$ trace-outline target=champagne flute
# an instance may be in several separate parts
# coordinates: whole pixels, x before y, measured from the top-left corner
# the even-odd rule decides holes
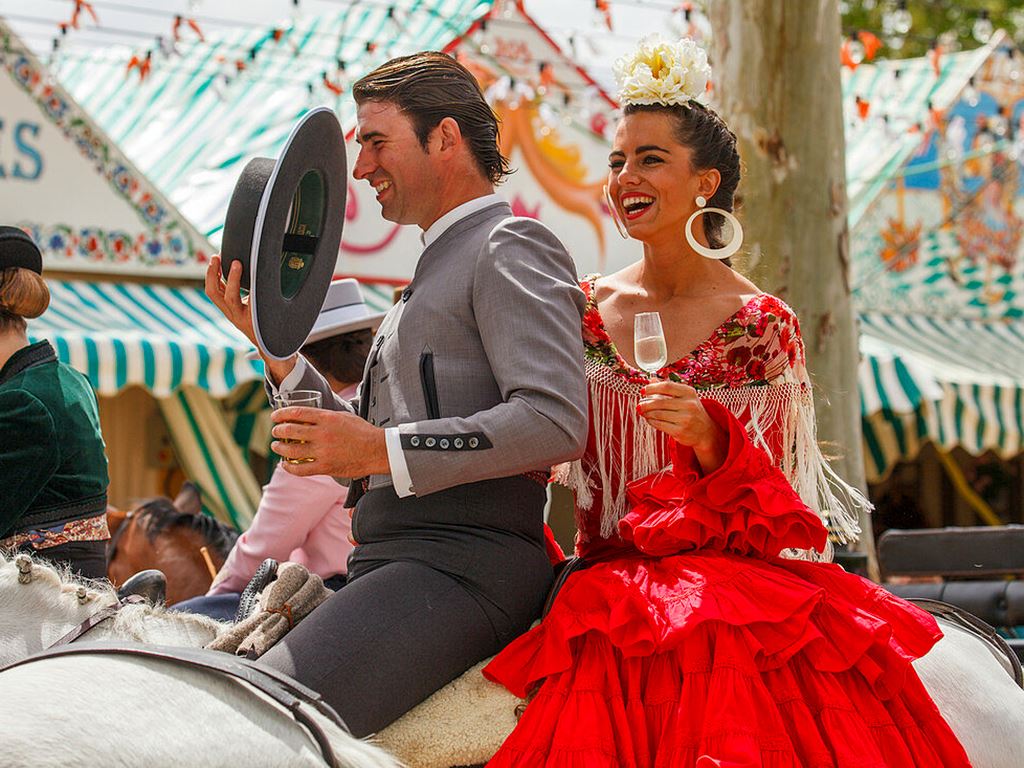
[[[644,312],[635,314],[634,323],[634,352],[636,363],[639,368],[652,375],[667,364],[667,347],[659,312]]]
[[[281,392],[274,396],[272,403],[274,410],[294,406],[322,408],[322,396],[320,392],[315,390],[294,390],[287,392]],[[315,457],[302,457],[294,459],[284,459],[287,463],[296,464],[309,463],[315,461]],[[286,443],[305,443],[306,441],[289,438],[276,438]]]

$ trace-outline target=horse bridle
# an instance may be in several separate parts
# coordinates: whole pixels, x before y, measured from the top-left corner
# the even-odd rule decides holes
[[[98,611],[87,618],[59,639],[47,646],[46,651],[51,649],[69,644],[77,640],[87,633],[96,626],[106,620],[115,616],[125,606],[131,604],[138,604],[147,602],[141,595],[127,595],[116,602]]]

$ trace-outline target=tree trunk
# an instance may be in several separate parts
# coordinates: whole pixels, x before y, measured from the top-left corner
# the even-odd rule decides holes
[[[716,0],[708,5],[713,32],[714,102],[737,137],[745,171],[739,190],[747,260],[738,264],[762,289],[781,297],[795,310],[801,322],[816,399],[819,438],[837,471],[851,484],[865,488],[857,375],[857,326],[850,296],[844,132],[839,64],[841,36],[837,0]],[[872,574],[876,574],[870,522],[862,517],[860,550],[869,553]]]

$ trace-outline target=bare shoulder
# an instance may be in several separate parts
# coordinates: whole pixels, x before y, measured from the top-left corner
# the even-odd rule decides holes
[[[637,274],[636,264],[632,264],[611,274],[599,276],[593,283],[596,299],[599,303],[612,302],[624,296],[634,296],[640,291],[637,282]]]

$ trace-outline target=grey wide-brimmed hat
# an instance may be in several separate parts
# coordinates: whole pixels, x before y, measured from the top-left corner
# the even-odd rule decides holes
[[[222,268],[225,278],[234,260],[243,263],[242,285],[248,289],[257,344],[268,357],[279,360],[291,357],[305,342],[319,315],[335,269],[343,229],[347,189],[347,169],[344,135],[335,113],[324,106],[308,111],[293,129],[278,160],[255,158],[244,167],[228,206],[222,242]]]
[[[32,238],[19,228],[10,226],[0,226],[0,269],[15,268],[25,268],[42,275],[42,258],[40,250]]]
[[[385,312],[372,312],[364,302],[358,281],[353,278],[341,278],[331,282],[322,308],[313,327],[303,345],[351,332],[365,329],[375,332],[386,314]],[[247,354],[247,358],[254,359],[259,358],[259,353],[254,351]]]

